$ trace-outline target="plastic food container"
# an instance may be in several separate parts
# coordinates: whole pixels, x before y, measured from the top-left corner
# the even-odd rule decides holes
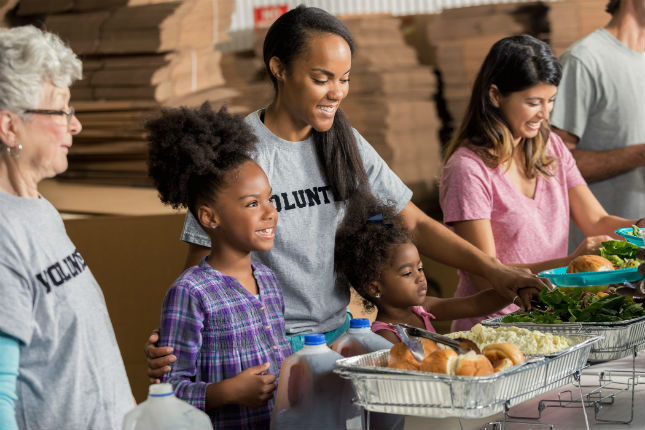
[[[593,272],[566,273],[567,267],[561,267],[554,269],[540,272],[538,276],[549,279],[554,285],[565,287],[588,286],[601,286],[613,284],[621,284],[625,282],[635,282],[644,278],[638,271],[637,268],[631,268]]]
[[[632,234],[633,230],[632,228],[620,228],[615,231],[616,234],[624,238],[629,242],[641,247],[645,246],[643,238]]]

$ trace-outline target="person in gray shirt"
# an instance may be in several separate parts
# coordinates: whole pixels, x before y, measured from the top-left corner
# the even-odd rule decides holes
[[[504,265],[457,236],[442,224],[430,218],[411,202],[412,193],[357,131],[351,127],[339,105],[348,93],[354,43],[346,26],[337,18],[318,8],[299,6],[276,19],[265,37],[263,53],[266,70],[273,82],[276,95],[270,106],[247,115],[246,122],[258,136],[258,151],[254,159],[265,171],[273,188],[273,202],[280,215],[273,250],[253,255],[276,273],[284,292],[286,329],[294,350],[301,348],[305,333],[325,333],[327,342],[331,343],[345,331],[349,325],[346,308],[349,303],[349,291],[336,283],[334,272],[334,239],[348,200],[366,188],[381,201],[392,203],[414,236],[419,249],[423,254],[444,263],[484,276],[510,304],[518,295],[528,305],[531,286],[536,290],[546,284],[529,273]],[[195,264],[209,252],[210,243],[201,226],[188,215],[182,238],[191,244],[187,267]],[[155,378],[169,370],[173,358],[168,347],[154,347],[154,334],[146,346],[150,377]]]
[[[573,45],[562,55],[563,74],[551,117],[551,124],[572,152],[579,169],[593,194],[608,212],[621,217],[639,219],[638,225],[643,228],[645,212],[645,5],[642,0],[610,0],[606,9],[612,16],[606,27],[597,30]],[[586,237],[593,234],[588,231],[581,231],[572,221],[569,248],[574,249]]]
[[[82,76],[81,61],[57,36],[28,26],[0,30],[0,298],[0,429],[115,429],[121,427],[123,417],[135,404],[102,292],[81,254],[68,237],[61,217],[56,210],[38,191],[39,181],[64,172],[68,167],[67,156],[73,137],[81,131],[81,125],[69,103],[71,83]]]

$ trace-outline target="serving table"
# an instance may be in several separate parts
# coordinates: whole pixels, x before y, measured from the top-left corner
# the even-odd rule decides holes
[[[558,430],[600,429],[607,430],[645,429],[645,351],[641,351],[635,357],[631,356],[590,366],[583,370],[580,380],[580,386],[573,384],[565,385],[510,408],[504,423],[504,412],[488,417],[474,419],[460,418],[429,418],[417,416],[405,416],[405,429],[488,429],[521,430],[534,429],[539,430],[552,428]],[[616,397],[602,402],[593,400],[599,385],[604,385],[603,394],[610,392]],[[636,383],[632,392],[631,378],[634,372],[635,365]],[[603,420],[614,421],[627,421],[631,419],[629,423],[604,423]],[[584,411],[580,400],[580,392],[586,400]],[[632,409],[632,394],[634,398]],[[596,407],[589,405],[596,403]]]

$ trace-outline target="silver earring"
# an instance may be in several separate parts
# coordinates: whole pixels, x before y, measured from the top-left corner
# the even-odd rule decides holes
[[[376,294],[375,297],[376,299],[377,297],[377,299],[381,297],[381,295],[380,294]]]
[[[218,227],[218,226],[219,225],[213,224],[209,227],[212,229],[214,229]]]
[[[19,142],[16,148],[9,147],[11,146],[6,146],[6,150],[7,152],[12,158],[17,159],[20,157],[22,149],[22,146]],[[16,151],[13,150],[16,149]]]

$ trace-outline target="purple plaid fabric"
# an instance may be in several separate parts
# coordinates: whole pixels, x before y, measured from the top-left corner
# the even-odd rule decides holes
[[[171,372],[164,377],[164,382],[172,383],[176,396],[205,411],[205,393],[208,384],[237,376],[243,369],[270,362],[269,372],[277,376],[283,360],[293,352],[286,337],[284,322],[284,303],[281,290],[273,273],[268,267],[256,262],[252,263],[255,278],[259,287],[259,297],[252,296],[235,278],[224,275],[211,267],[202,259],[199,265],[187,269],[169,289],[163,302],[160,345],[173,347],[177,360],[172,366]],[[216,429],[245,429],[268,428],[273,404],[272,399],[266,407],[252,408],[236,405],[227,405],[207,411]]]

